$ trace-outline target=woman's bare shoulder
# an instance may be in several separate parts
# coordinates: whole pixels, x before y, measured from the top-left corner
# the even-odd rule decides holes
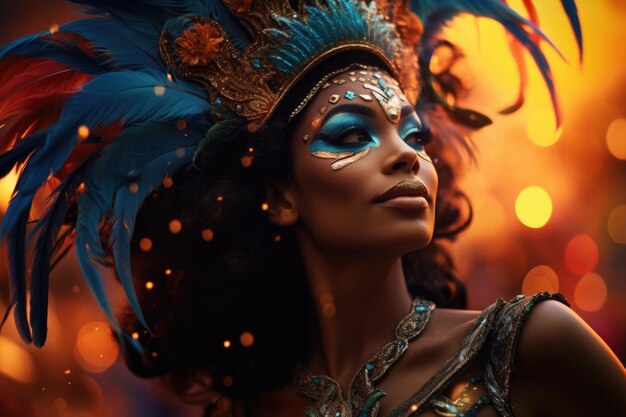
[[[562,415],[575,416],[597,415],[597,411],[619,413],[623,412],[626,406],[626,372],[617,358],[606,344],[574,311],[558,301],[546,300],[534,306],[526,319],[519,340],[515,361],[515,370],[513,374],[512,401],[532,414],[550,411],[549,415],[558,416]]]

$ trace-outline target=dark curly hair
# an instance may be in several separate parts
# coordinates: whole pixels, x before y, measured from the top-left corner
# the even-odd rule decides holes
[[[291,229],[277,226],[269,221],[263,207],[268,180],[289,178],[292,174],[287,113],[283,111],[273,116],[271,122],[252,134],[244,126],[203,150],[192,167],[177,173],[147,199],[139,212],[131,246],[133,275],[143,311],[153,333],[144,330],[130,310],[123,314],[123,327],[146,347],[143,356],[127,348],[127,363],[133,372],[144,377],[165,376],[175,391],[188,400],[202,402],[202,389],[216,391],[239,400],[267,389],[282,387],[290,383],[297,365],[306,363],[316,328],[314,308],[298,246]],[[451,240],[471,222],[471,205],[457,185],[458,162],[436,138],[438,132],[433,131],[434,139],[427,149],[435,162],[439,177],[434,238],[426,248],[402,256],[403,267],[410,293],[427,297],[442,307],[464,308],[466,301],[464,286],[453,274],[453,262],[442,240]]]

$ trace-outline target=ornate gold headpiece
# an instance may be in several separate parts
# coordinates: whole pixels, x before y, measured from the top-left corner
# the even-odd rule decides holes
[[[359,0],[320,0],[294,11],[288,0],[224,0],[232,15],[227,19],[222,16],[219,20],[206,16],[189,16],[176,18],[166,24],[160,38],[160,52],[162,57],[177,75],[203,84],[215,105],[221,105],[250,122],[250,126],[257,127],[266,123],[292,86],[319,64],[348,51],[363,51],[373,56],[397,78],[407,98],[415,105],[418,95],[418,65],[414,46],[419,41],[422,30],[419,18],[411,12],[406,1],[391,2],[387,1],[372,2],[368,5]]]

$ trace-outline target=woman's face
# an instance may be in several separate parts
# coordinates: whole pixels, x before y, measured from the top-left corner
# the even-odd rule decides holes
[[[370,250],[401,254],[424,247],[432,239],[438,178],[432,161],[424,149],[424,143],[427,139],[420,119],[393,79],[383,71],[354,69],[346,71],[332,78],[321,87],[302,112],[291,139],[294,168],[294,195],[299,221],[296,225],[319,247],[336,251]]]

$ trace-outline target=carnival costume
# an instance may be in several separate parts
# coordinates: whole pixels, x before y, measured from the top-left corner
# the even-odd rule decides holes
[[[531,18],[525,19],[499,0],[426,0],[365,2],[354,0],[281,1],[275,0],[158,0],[118,1],[77,0],[94,18],[75,21],[47,31],[22,38],[0,49],[0,176],[4,176],[19,166],[19,178],[0,229],[0,237],[7,240],[10,275],[11,304],[19,334],[25,342],[41,347],[46,341],[49,272],[73,244],[83,273],[98,302],[119,335],[120,327],[109,303],[95,262],[105,263],[108,249],[112,251],[115,267],[132,309],[146,328],[130,274],[130,245],[137,213],[143,201],[170,176],[193,163],[195,155],[244,125],[252,133],[268,122],[283,100],[299,82],[337,57],[355,53],[370,65],[374,65],[392,74],[406,98],[430,127],[452,146],[468,146],[463,132],[487,125],[491,120],[478,112],[457,107],[455,97],[458,81],[448,68],[432,69],[431,61],[441,47],[458,54],[456,48],[441,38],[441,29],[458,14],[466,13],[499,21],[514,38],[513,50],[524,48],[533,56],[551,95],[558,123],[560,119],[550,68],[538,44],[551,41],[539,30],[532,2],[523,1]],[[308,411],[310,416],[375,415],[377,397],[363,398],[362,407],[329,408]],[[26,232],[34,196],[46,183],[54,186],[46,213]],[[380,83],[371,91],[392,118],[392,90],[377,79],[364,79],[368,83]],[[581,50],[581,29],[574,0],[561,0]],[[30,275],[30,318],[26,311],[26,244],[33,242],[34,251]],[[104,248],[99,234],[104,223],[108,227],[111,247]],[[502,113],[512,112],[523,104],[523,81],[518,100]],[[318,84],[295,111],[301,110],[322,84]],[[126,341],[141,349],[136,342],[124,334]],[[488,388],[492,395],[501,387]],[[526,71],[520,58],[520,72]]]

